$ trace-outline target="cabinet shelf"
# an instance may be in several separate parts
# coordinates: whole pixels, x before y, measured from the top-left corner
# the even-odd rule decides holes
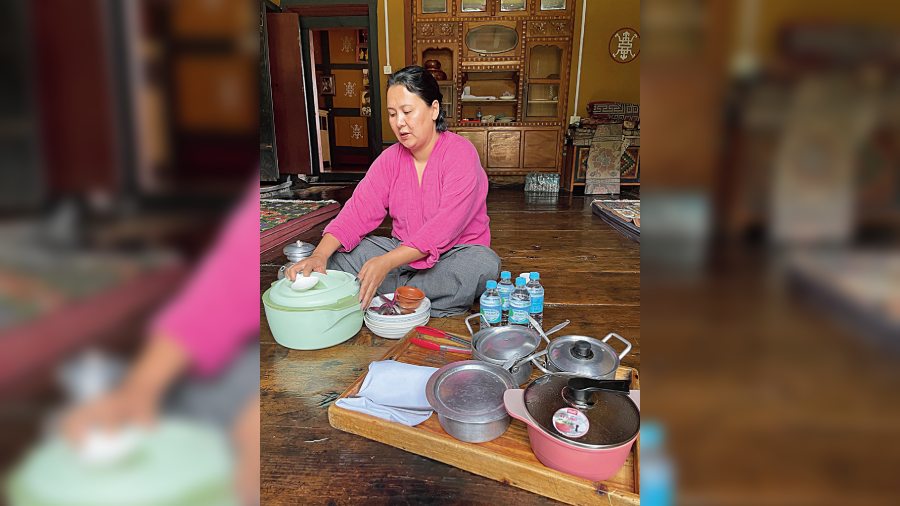
[[[463,103],[514,103],[518,100],[514,98],[510,99],[468,99],[464,98],[460,100]]]
[[[532,103],[543,104],[558,104],[558,100],[530,100],[526,101],[530,104]]]

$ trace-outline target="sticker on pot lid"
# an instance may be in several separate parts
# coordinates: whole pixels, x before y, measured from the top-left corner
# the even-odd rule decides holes
[[[587,417],[577,409],[568,407],[557,410],[552,419],[553,426],[559,433],[570,438],[579,438],[585,435],[589,431],[590,423]]]

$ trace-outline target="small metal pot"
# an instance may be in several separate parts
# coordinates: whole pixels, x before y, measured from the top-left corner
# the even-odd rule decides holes
[[[276,278],[281,279],[285,277],[285,273],[288,268],[294,264],[310,256],[315,249],[315,245],[298,240],[294,243],[289,244],[283,248],[283,252],[289,261],[282,266],[281,265]]]
[[[455,438],[465,442],[478,443],[490,441],[502,435],[507,429],[510,423],[510,419],[505,407],[503,397],[506,390],[517,387],[510,373],[498,366],[475,360],[469,360],[450,363],[439,369],[431,376],[426,386],[426,396],[429,403],[438,415],[439,422],[446,432]]]
[[[528,381],[533,370],[531,359],[536,357],[541,340],[541,336],[533,330],[523,326],[517,325],[484,328],[475,333],[469,321],[482,315],[476,313],[466,318],[465,323],[472,337],[472,355],[474,359],[502,367],[510,372],[517,386]]]
[[[632,349],[631,343],[616,333],[610,333],[601,340],[586,336],[574,335],[561,336],[553,340],[548,346],[544,358],[546,365],[540,364],[538,360],[533,360],[534,365],[546,374],[561,372],[576,374],[580,376],[598,379],[614,379],[616,371],[622,358]],[[621,353],[617,353],[606,341],[615,338],[627,346]]]

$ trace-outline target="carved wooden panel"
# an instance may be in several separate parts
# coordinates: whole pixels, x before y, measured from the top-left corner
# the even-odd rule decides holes
[[[562,144],[558,140],[558,130],[526,130],[524,133],[524,154],[523,165],[527,168],[556,167],[559,153],[562,148]]]
[[[507,21],[494,20],[490,21],[468,22],[463,23],[461,38],[460,40],[463,52],[463,58],[469,60],[512,60],[519,59],[523,53],[522,49],[524,41],[522,35],[523,32],[519,22],[515,21]],[[473,31],[484,30],[494,26],[507,28],[517,34],[515,44],[510,50],[502,52],[490,52],[488,53],[475,51],[470,48],[467,42],[481,42],[490,41],[490,37],[472,37],[472,40],[468,40]]]
[[[424,22],[416,24],[417,33],[417,37],[421,39],[439,39],[443,40],[450,39],[455,39],[457,35],[457,30],[459,23],[455,22],[444,21],[442,22]]]
[[[534,37],[565,37],[571,35],[568,20],[552,19],[548,20],[536,20],[528,23],[528,35]]]
[[[475,147],[479,155],[482,167],[486,167],[485,158],[486,130],[461,130],[456,132],[459,135],[469,140]]]
[[[499,168],[510,167],[518,167],[520,159],[521,131],[488,131],[488,167],[495,167]]]

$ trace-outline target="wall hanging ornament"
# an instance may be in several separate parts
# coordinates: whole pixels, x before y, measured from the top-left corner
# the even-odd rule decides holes
[[[610,56],[618,63],[628,63],[634,60],[640,54],[640,34],[635,30],[628,27],[624,27],[615,31],[610,38],[608,47]]]

